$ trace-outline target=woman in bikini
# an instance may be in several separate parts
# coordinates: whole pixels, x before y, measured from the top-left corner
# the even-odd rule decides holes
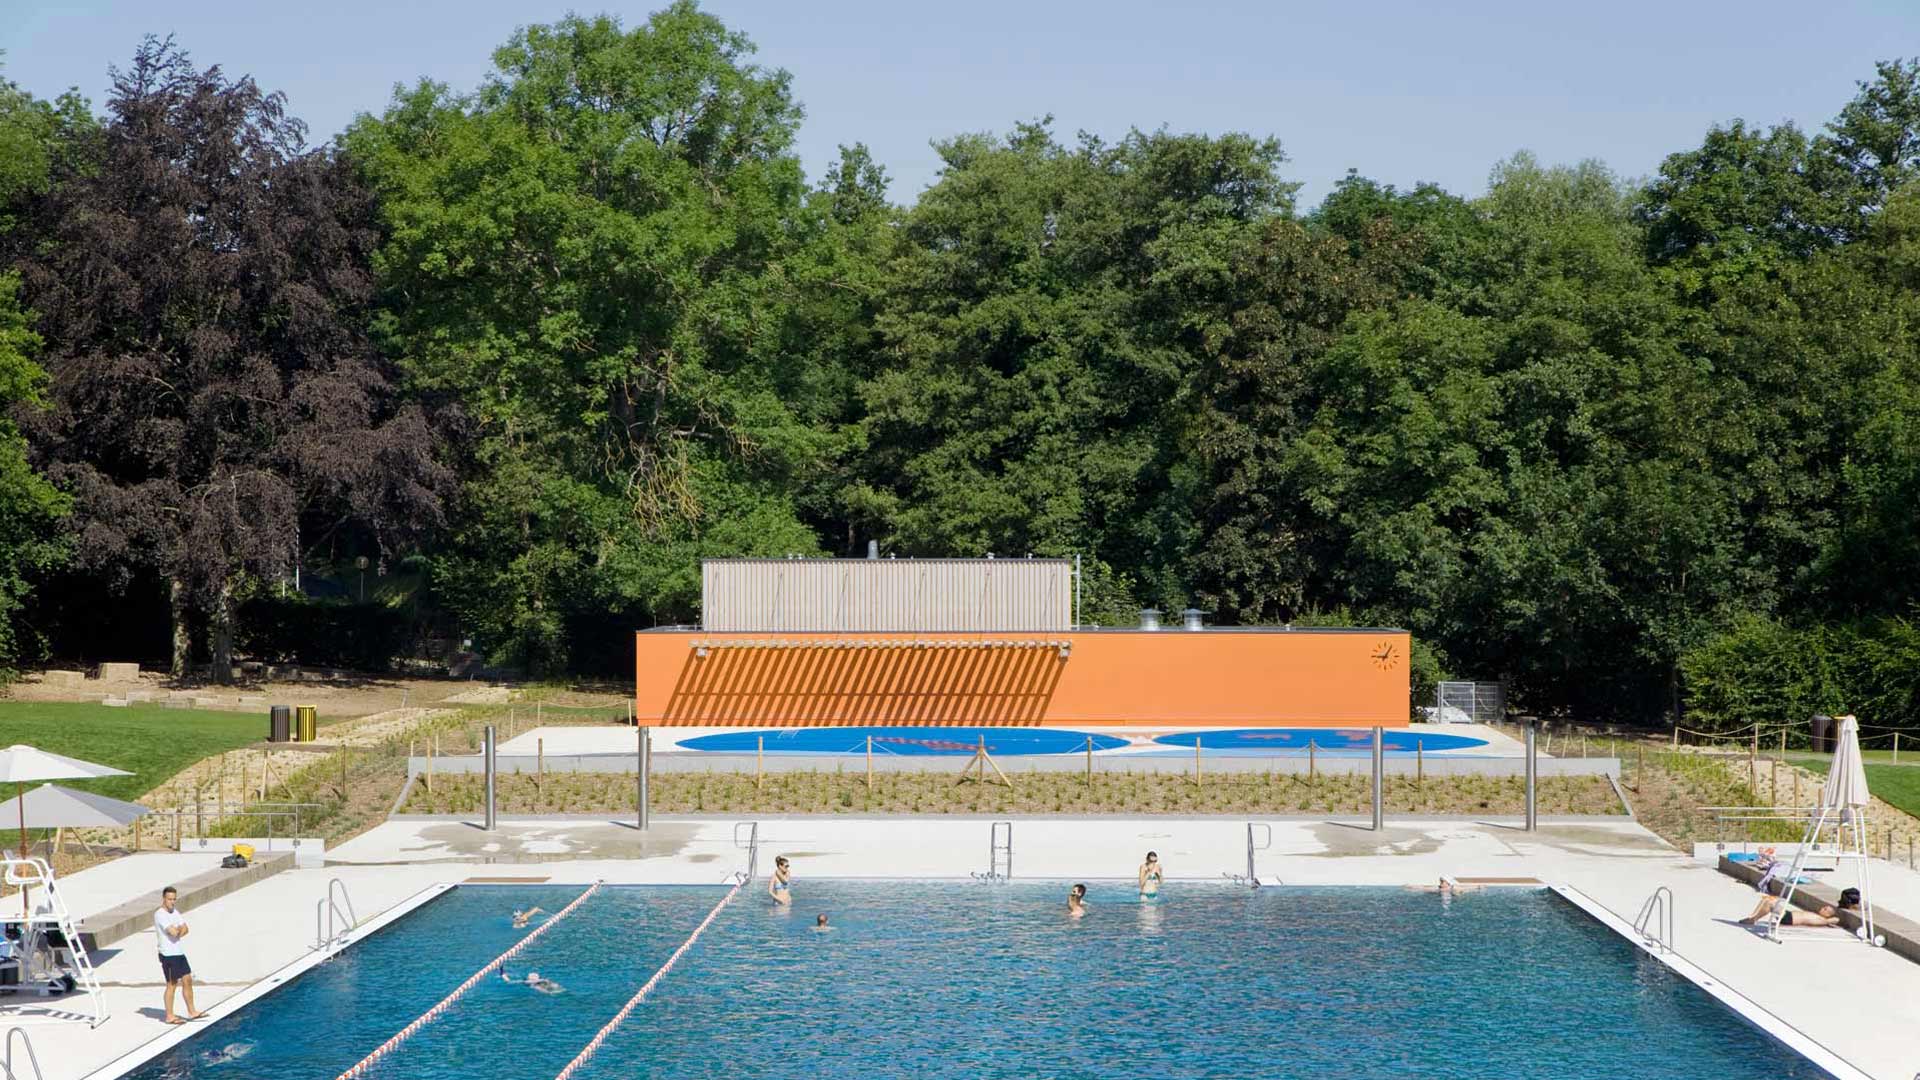
[[[768,894],[777,905],[789,905],[791,901],[790,889],[791,881],[790,862],[784,855],[775,859],[775,870],[768,880]]]
[[[1163,876],[1163,871],[1155,852],[1148,851],[1138,873],[1139,899],[1144,902],[1155,901]]]

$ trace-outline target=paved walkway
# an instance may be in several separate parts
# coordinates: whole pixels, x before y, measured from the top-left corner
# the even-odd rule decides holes
[[[1878,1080],[1910,1080],[1920,1064],[1920,968],[1833,930],[1788,930],[1785,944],[1767,944],[1731,921],[1751,908],[1753,892],[1674,850],[1631,821],[1577,819],[1544,823],[1533,835],[1505,825],[1456,820],[1395,822],[1379,834],[1350,823],[1313,820],[1273,821],[1271,846],[1256,855],[1259,877],[1292,885],[1399,885],[1430,882],[1441,876],[1534,878],[1572,887],[1628,920],[1657,885],[1674,891],[1679,953]],[[542,876],[560,884],[606,880],[642,883],[717,883],[745,863],[730,819],[663,819],[645,836],[616,823],[561,819],[509,822],[492,835],[460,822],[410,820],[385,824],[335,850],[328,869],[288,871],[201,909],[189,953],[203,986],[202,1007],[219,1002],[312,949],[311,913],[333,876],[345,882],[363,919],[435,884],[480,876]],[[1047,818],[1014,822],[1015,877],[1128,881],[1144,849],[1157,849],[1169,871],[1170,887],[1225,887],[1223,875],[1246,872],[1246,822],[1222,818],[1086,819]],[[792,857],[801,904],[809,876],[963,878],[987,867],[988,819],[761,818],[762,866],[776,853]],[[96,1032],[77,1025],[37,1026],[31,1032],[50,1080],[73,1080],[166,1031],[156,1018],[160,992],[151,944],[134,937],[101,965],[114,1017]]]

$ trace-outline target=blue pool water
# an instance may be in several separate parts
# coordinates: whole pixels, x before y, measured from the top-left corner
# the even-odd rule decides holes
[[[1084,753],[1091,738],[1094,751],[1126,747],[1125,739],[1064,729],[1035,727],[869,726],[777,729],[718,733],[678,741],[682,748],[719,752],[755,752],[763,744],[767,753],[864,754],[871,736],[875,755],[914,756],[971,756],[984,738],[988,752],[997,755],[1034,755]]]
[[[1394,889],[1247,889],[1172,884],[1159,905],[1133,903],[1130,885],[1095,883],[1086,920],[1062,917],[1063,884],[848,883],[798,881],[793,910],[772,910],[762,891],[744,891],[581,1073],[581,1079],[984,1077],[990,1078],[1267,1077],[1281,1080],[1392,1076],[1453,1078],[1626,1077],[1683,1080],[1825,1076],[1558,898],[1538,891],[1490,891],[1452,900]],[[515,937],[504,916],[515,906],[560,907],[578,889],[461,887],[133,1074],[137,1080],[331,1078],[496,955]],[[534,968],[567,988],[553,997],[491,981],[375,1068],[375,1078],[549,1080],[687,935],[724,890],[700,888],[604,889],[528,949],[513,969]],[[208,1054],[228,1045],[252,1047],[239,1060],[210,1065]],[[831,933],[810,930],[819,911],[832,913]]]
[[[1205,751],[1219,750],[1308,751],[1310,741],[1317,750],[1335,753],[1359,751],[1371,753],[1372,733],[1369,729],[1285,728],[1260,728],[1178,733],[1156,737],[1156,743],[1192,749],[1197,738]],[[1388,730],[1382,733],[1383,749],[1390,753],[1414,753],[1417,749],[1429,752],[1465,749],[1489,745],[1487,740],[1425,731]]]

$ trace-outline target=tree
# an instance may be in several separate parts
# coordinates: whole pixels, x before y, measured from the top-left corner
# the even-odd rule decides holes
[[[333,155],[303,147],[303,127],[285,114],[282,98],[213,68],[198,70],[172,42],[148,38],[125,71],[115,71],[106,124],[84,158],[56,170],[55,183],[33,211],[39,243],[19,263],[46,345],[50,409],[29,424],[36,455],[75,498],[77,553],[86,565],[121,574],[144,565],[167,580],[172,613],[174,675],[185,675],[190,656],[189,616],[196,607],[208,616],[214,678],[228,678],[235,592],[248,578],[274,582],[290,575],[304,513],[361,520],[389,548],[437,521],[441,479],[423,412],[395,401],[390,374],[366,336],[373,234],[369,196]]]
[[[832,332],[810,345],[805,329],[833,316],[817,297],[846,283],[829,248],[840,224],[810,202],[790,141],[800,115],[784,73],[749,64],[750,41],[684,1],[628,31],[614,17],[574,18],[522,30],[494,54],[495,74],[473,95],[428,83],[400,92],[384,116],[357,123],[344,143],[382,199],[387,238],[377,260],[387,315],[382,330],[418,394],[457,405],[468,419],[463,486],[449,544],[435,561],[436,589],[494,656],[544,670],[563,668],[581,641],[694,614],[700,554],[781,554],[819,550],[796,505],[844,444],[832,427],[849,400],[835,353],[844,339]],[[876,186],[875,174],[858,165],[840,179],[851,221],[867,213],[847,200]]]
[[[26,442],[15,419],[44,407],[45,372],[32,360],[42,341],[31,329],[32,314],[19,304],[19,274],[0,271],[0,685],[8,681],[19,647],[13,618],[27,597],[34,579],[61,561],[68,551],[60,525],[70,501],[29,465]],[[9,81],[0,80],[0,248],[15,248],[23,242],[14,229],[23,206],[46,193],[55,161],[65,155],[74,143],[90,134],[91,124],[84,103],[72,92],[52,103],[37,101]]]

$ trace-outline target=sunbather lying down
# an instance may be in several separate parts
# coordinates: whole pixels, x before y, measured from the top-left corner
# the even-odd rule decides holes
[[[1781,913],[1780,926],[1823,927],[1840,925],[1839,911],[1857,909],[1859,901],[1859,891],[1850,887],[1842,893],[1839,910],[1830,905],[1822,905],[1817,912],[1799,911],[1789,908]],[[1738,921],[1743,925],[1755,925],[1762,921],[1782,903],[1781,898],[1770,895],[1761,895],[1753,912]]]

